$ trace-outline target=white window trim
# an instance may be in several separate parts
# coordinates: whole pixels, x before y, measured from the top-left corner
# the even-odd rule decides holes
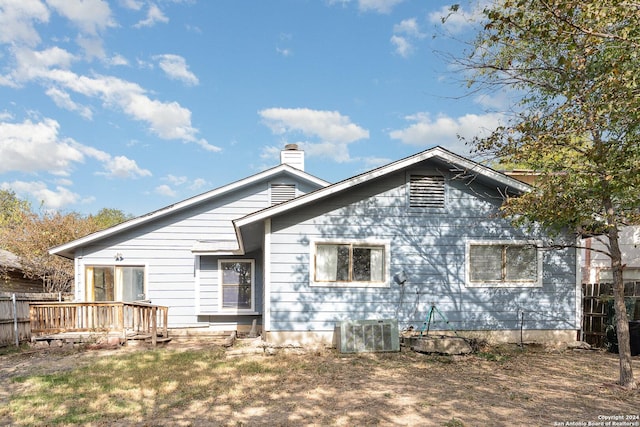
[[[471,287],[482,288],[487,287],[510,288],[521,288],[542,287],[543,271],[543,254],[540,249],[542,241],[520,240],[467,240],[465,246],[465,287]],[[472,282],[470,278],[471,269],[470,262],[470,247],[473,245],[484,245],[491,246],[495,245],[506,246],[515,246],[534,245],[537,249],[537,277],[535,281],[496,282]]]
[[[338,287],[361,288],[386,288],[390,287],[390,250],[391,240],[367,239],[311,239],[310,243],[309,264],[309,282],[311,287]],[[315,253],[317,244],[346,244],[359,245],[384,246],[384,270],[383,274],[384,280],[380,282],[356,282],[358,281],[346,282],[342,281],[334,282],[315,281]]]
[[[255,314],[255,259],[239,258],[230,258],[228,259],[218,259],[218,308],[221,314]],[[238,309],[223,307],[222,270],[222,262],[249,262],[251,265],[251,307],[247,309]]]
[[[623,271],[623,281],[636,281],[640,280],[640,267],[630,266],[632,267],[625,267]],[[611,267],[602,267],[598,269],[598,273],[597,275],[599,283],[613,283],[613,272]]]
[[[101,263],[85,263],[82,267],[82,295],[81,300],[87,302],[89,295],[87,287],[92,280],[89,279],[87,273],[87,269],[92,268],[114,267],[114,282],[115,280],[115,269],[121,267],[144,267],[144,279],[143,289],[146,301],[150,300],[149,291],[149,284],[148,279],[149,271],[149,267],[148,263],[122,263],[118,262],[117,264]],[[123,288],[121,283],[114,283],[115,299],[117,301],[123,301]]]

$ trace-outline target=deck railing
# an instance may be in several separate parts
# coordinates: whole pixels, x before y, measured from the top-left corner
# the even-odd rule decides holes
[[[129,333],[144,334],[150,335],[155,346],[158,335],[167,337],[168,307],[139,302],[48,302],[30,304],[30,313],[31,333],[36,334],[50,334],[64,332],[120,332],[125,335]]]

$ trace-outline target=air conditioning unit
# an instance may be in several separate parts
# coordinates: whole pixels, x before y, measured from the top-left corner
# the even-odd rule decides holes
[[[398,324],[397,319],[383,319],[379,320],[365,320],[343,321],[338,324],[339,332],[337,346],[341,353],[376,352],[396,352],[400,350]]]

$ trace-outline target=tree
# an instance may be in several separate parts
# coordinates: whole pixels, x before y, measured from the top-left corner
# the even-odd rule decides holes
[[[24,200],[19,199],[13,191],[5,190],[0,190],[0,227],[15,227],[21,220],[24,214],[31,211],[31,206],[29,202]]]
[[[133,218],[133,216],[129,214],[126,214],[122,211],[117,209],[109,208],[102,208],[97,214],[93,215],[89,215],[88,219],[93,220],[95,224],[96,230],[100,230],[108,228],[116,225],[126,221]]]
[[[52,247],[57,246],[117,224],[132,217],[116,209],[103,208],[95,215],[84,216],[76,212],[66,213],[43,211],[39,213],[33,212],[29,203],[20,199],[12,192],[0,191],[0,248],[8,250],[18,256],[20,260],[21,268],[27,278],[41,280],[44,292],[68,292],[72,290],[74,270],[73,262],[67,259],[49,254],[48,250]]]
[[[636,388],[631,365],[628,320],[624,302],[623,266],[619,242],[620,227],[640,223],[640,80],[636,75],[640,65],[640,2],[619,0],[495,0],[484,10],[483,24],[473,44],[473,50],[460,61],[472,72],[471,86],[477,89],[506,88],[520,95],[513,114],[489,137],[471,142],[479,154],[491,154],[504,161],[526,165],[540,174],[534,190],[518,198],[506,199],[502,212],[520,224],[539,224],[553,232],[570,229],[582,236],[598,236],[605,241],[613,275],[614,294],[620,365],[620,385],[629,388]]]

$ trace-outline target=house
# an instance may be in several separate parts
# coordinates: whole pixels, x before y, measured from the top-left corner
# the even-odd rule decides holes
[[[581,310],[578,255],[575,249],[554,249],[543,232],[519,229],[498,215],[503,198],[529,192],[530,186],[444,149],[436,147],[331,185],[304,172],[304,153],[289,145],[282,153],[280,166],[52,249],[50,253],[74,259],[76,299],[83,301],[144,299],[169,307],[170,328],[201,326],[214,329],[247,331],[255,318],[265,338],[273,342],[332,342],[336,323],[344,320],[397,319],[399,328],[423,329],[429,312],[435,307],[442,317],[431,329],[450,329],[484,338],[517,342],[522,334],[526,341],[575,340],[580,326]]]
[[[609,283],[613,281],[610,256],[606,255],[607,249],[607,238],[602,236],[584,237],[581,242],[582,249],[581,254],[581,260],[582,282],[590,284],[601,283]],[[626,283],[633,282],[640,282],[640,225],[621,227],[619,234],[619,243],[622,254],[622,262],[625,267],[623,271],[623,278]],[[533,186],[541,174],[531,170],[517,169],[503,172],[507,175]]]
[[[606,250],[606,240],[596,236],[584,239],[583,243],[586,249],[583,252],[583,282],[588,283],[612,283],[613,279],[611,267],[611,261],[609,257],[602,252]],[[622,262],[625,267],[623,271],[623,279],[625,283],[632,282],[640,282],[640,226],[627,226],[621,228],[619,236],[619,243],[622,254]]]
[[[21,293],[40,293],[44,291],[42,282],[38,280],[30,279],[25,276],[19,257],[11,252],[6,250],[0,249],[0,292]]]

